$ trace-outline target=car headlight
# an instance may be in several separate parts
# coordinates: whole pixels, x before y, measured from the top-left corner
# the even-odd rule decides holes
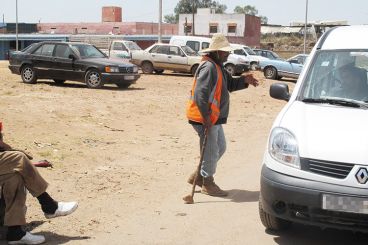
[[[119,67],[106,66],[105,68],[105,72],[111,72],[111,73],[115,72],[119,72]]]
[[[135,66],[133,68],[133,73],[137,73],[138,72],[138,68],[139,67]]]
[[[292,167],[299,168],[300,170],[300,160],[297,141],[294,135],[289,131],[284,128],[278,127],[272,130],[269,141],[269,145],[268,149],[269,153],[273,158],[279,162]]]

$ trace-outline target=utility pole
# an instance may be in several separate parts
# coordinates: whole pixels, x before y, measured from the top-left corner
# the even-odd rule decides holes
[[[19,50],[18,45],[18,0],[16,0],[16,51],[17,51]]]
[[[162,41],[162,28],[161,30],[162,26],[162,0],[159,0],[159,16],[158,31],[158,42],[161,43]]]
[[[195,23],[194,25],[195,19],[194,20],[195,11],[195,0],[192,0],[192,35],[195,36]]]
[[[306,54],[306,43],[307,27],[307,23],[308,7],[308,0],[306,0],[306,4],[305,15],[305,19],[304,34],[304,54]]]

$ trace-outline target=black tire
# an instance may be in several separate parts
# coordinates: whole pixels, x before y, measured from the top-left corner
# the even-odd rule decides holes
[[[292,222],[285,220],[279,218],[271,215],[267,213],[263,210],[262,202],[262,198],[260,196],[259,201],[259,215],[262,223],[266,229],[269,229],[273,231],[280,231],[288,229],[291,226]]]
[[[269,66],[270,67],[266,67],[264,70],[264,76],[268,79],[276,79],[278,75],[277,76],[277,71],[275,67]]]
[[[104,85],[103,84],[100,72],[98,70],[94,69],[89,69],[91,70],[88,70],[85,76],[85,82],[88,87],[91,88],[95,89],[100,88]]]
[[[21,71],[21,77],[23,82],[29,84],[35,84],[37,81],[37,75],[35,71],[32,66],[28,65],[24,65]]]
[[[235,66],[232,64],[227,64],[226,66],[225,64],[225,69],[229,72],[231,76],[234,76],[235,74]]]
[[[194,77],[195,75],[197,70],[199,66],[200,65],[196,64],[192,66],[191,71],[191,73]]]
[[[122,83],[116,83],[117,87],[123,89],[127,88],[132,84]]]
[[[155,73],[160,75],[161,74],[165,71],[163,70],[156,70],[155,68],[154,72],[155,70]]]
[[[256,62],[252,62],[250,65],[250,70],[254,71],[257,70],[258,65],[257,64]]]
[[[54,79],[54,82],[59,85],[62,85],[65,81],[66,80]]]
[[[144,61],[141,66],[142,72],[146,74],[152,74],[154,69],[153,70],[153,66],[152,63],[148,61]]]

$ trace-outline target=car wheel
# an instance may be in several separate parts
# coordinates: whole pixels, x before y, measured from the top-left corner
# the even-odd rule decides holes
[[[36,83],[37,79],[37,75],[35,71],[32,66],[28,65],[26,65],[22,68],[21,73],[21,77],[24,83],[32,84]]]
[[[156,74],[161,74],[165,71],[163,70],[155,70],[157,69],[154,70]]]
[[[250,69],[253,71],[257,70],[258,65],[257,64],[256,62],[252,62],[250,65]]]
[[[63,84],[65,81],[65,80],[54,79],[54,82],[59,85]]]
[[[232,64],[227,64],[225,67],[225,68],[230,74],[230,75],[234,76],[235,74],[235,66]]]
[[[193,67],[191,69],[191,73],[194,77],[195,75],[197,70],[199,66],[200,65],[193,65]]]
[[[141,68],[143,73],[148,74],[152,74],[153,72],[153,66],[151,62],[147,61],[145,61],[144,63],[143,61]]]
[[[288,229],[291,226],[292,222],[285,220],[279,218],[271,215],[267,213],[263,210],[262,201],[262,199],[260,195],[259,202],[259,215],[262,223],[266,229],[269,229],[275,231],[279,231]]]
[[[267,67],[264,71],[264,76],[268,79],[276,79],[277,75],[277,71],[276,68],[272,67]]]
[[[116,83],[117,87],[123,89],[127,88],[132,84],[126,83]]]
[[[90,88],[101,88],[103,85],[101,76],[100,72],[95,69],[90,69],[92,70],[88,70],[85,76],[85,81],[86,85]]]

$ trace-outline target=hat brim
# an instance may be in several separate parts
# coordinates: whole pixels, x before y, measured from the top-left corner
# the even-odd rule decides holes
[[[229,46],[225,46],[227,47],[217,48],[210,48],[204,49],[199,51],[199,53],[208,53],[218,51],[230,52],[236,50],[237,48]]]

